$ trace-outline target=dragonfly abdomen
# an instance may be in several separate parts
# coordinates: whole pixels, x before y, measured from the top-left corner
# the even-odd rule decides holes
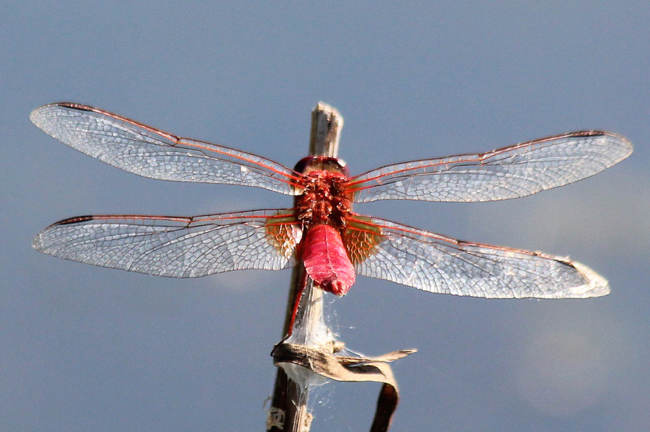
[[[344,246],[339,232],[334,228],[325,224],[320,224],[310,228],[304,241],[302,259],[306,270],[311,279],[322,289],[338,296],[345,295],[355,281],[355,271]]]

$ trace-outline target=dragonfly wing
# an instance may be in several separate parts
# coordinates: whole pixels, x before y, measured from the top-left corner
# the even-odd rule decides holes
[[[383,167],[352,178],[347,183],[348,190],[352,192],[354,202],[368,202],[386,199],[401,199],[448,202],[482,202],[522,197],[548,189],[565,185],[594,175],[628,157],[633,152],[632,144],[624,137],[607,132],[593,131],[582,131],[531,141],[481,154],[458,155],[446,158],[422,160]]]
[[[266,210],[191,217],[140,216],[84,216],[67,219],[51,225],[34,238],[33,247],[41,252],[61,258],[94,265],[161,276],[182,278],[197,277],[235,270],[254,269],[278,270],[291,266],[294,249],[301,239],[302,231],[291,210]]]
[[[229,184],[259,187],[290,195],[298,193],[294,187],[300,175],[279,164],[256,155],[217,145],[178,137],[111,113],[87,106],[69,103],[57,103],[39,107],[31,113],[30,118],[35,125],[51,136],[65,144],[85,154],[128,172],[154,179],[189,182]]]
[[[363,246],[351,247],[350,255],[358,274],[391,281],[435,293],[444,293],[456,295],[490,298],[586,298],[606,295],[610,291],[607,281],[588,267],[565,258],[534,252],[461,241],[376,218],[355,216],[348,226],[345,236],[348,242],[353,238],[353,244]]]

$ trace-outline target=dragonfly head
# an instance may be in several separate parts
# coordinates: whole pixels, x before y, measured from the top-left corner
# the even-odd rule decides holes
[[[347,179],[349,176],[349,170],[346,163],[341,159],[330,157],[322,157],[311,156],[301,159],[294,168],[295,171],[304,174],[316,171],[322,171],[338,173],[344,175]]]

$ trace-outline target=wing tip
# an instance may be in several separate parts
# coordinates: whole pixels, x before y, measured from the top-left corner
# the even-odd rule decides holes
[[[43,117],[43,112],[51,105],[45,105],[32,110],[29,116],[30,121],[36,126],[40,129],[43,129],[42,125]]]
[[[57,227],[65,225],[69,225],[73,224],[86,222],[95,219],[95,216],[89,215],[82,216],[77,216],[65,219],[54,223],[47,227],[36,235],[32,241],[32,247],[36,250],[43,253],[52,254],[47,251],[48,245],[46,241],[46,234]]]
[[[567,138],[602,138],[607,145],[615,146],[616,150],[612,152],[612,163],[607,167],[609,167],[625,159],[633,153],[634,146],[630,140],[624,136],[617,133],[601,130],[583,130],[569,133],[564,136]]]
[[[586,283],[580,286],[572,287],[567,290],[570,295],[569,297],[576,298],[584,298],[599,297],[607,295],[611,292],[608,282],[606,279],[588,267],[582,264],[576,262],[572,262],[573,267],[585,278]]]
[[[37,251],[45,253],[44,252],[44,247],[42,239],[42,236],[43,232],[41,232],[34,237],[31,244],[33,249]]]
[[[46,104],[32,110],[29,117],[31,122],[38,127],[43,130],[47,120],[47,117],[44,115],[47,111],[59,108],[64,108],[76,110],[89,111],[95,111],[96,109],[90,106],[82,104],[71,102],[56,102],[54,103]]]
[[[602,131],[602,135],[606,137],[611,141],[615,143],[621,149],[617,163],[623,160],[632,154],[634,147],[631,141],[627,138],[619,134],[610,132]]]

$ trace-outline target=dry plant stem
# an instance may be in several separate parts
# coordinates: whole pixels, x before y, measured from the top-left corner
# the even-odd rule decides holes
[[[273,431],[296,432],[305,432],[310,429],[311,417],[307,410],[309,386],[305,383],[296,383],[289,379],[284,369],[278,367],[271,406],[270,418],[275,417],[277,421],[267,424],[267,430]],[[295,325],[292,336],[294,344],[312,345],[326,342],[323,338],[323,319],[322,315],[323,305],[322,299],[323,291],[315,287],[309,278],[300,298],[300,303],[295,318]],[[335,109],[320,102],[312,112],[309,154],[313,156],[320,156],[337,157],[340,133],[343,125],[343,119]],[[305,277],[305,268],[300,262],[294,269],[292,276],[283,331],[283,338],[289,333],[293,312],[301,281]]]

